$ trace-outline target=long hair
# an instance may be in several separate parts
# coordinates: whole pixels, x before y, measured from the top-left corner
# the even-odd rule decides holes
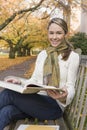
[[[52,18],[48,24],[47,30],[49,30],[50,25],[53,23],[57,24],[58,25],[64,30],[65,34],[69,33],[68,32],[68,28],[67,24],[63,19],[59,18],[53,18],[53,20]],[[63,60],[67,60],[69,56],[71,51],[73,48],[72,44],[71,46],[69,42],[69,40],[68,42],[65,38],[64,41],[67,45],[68,47],[63,53],[62,58]]]

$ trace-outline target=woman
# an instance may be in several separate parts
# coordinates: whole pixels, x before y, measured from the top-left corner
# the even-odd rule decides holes
[[[66,36],[68,32],[67,24],[66,23],[63,19],[58,18],[54,18],[49,22],[48,27],[48,37],[50,44],[50,45],[47,49],[40,52],[37,58],[36,63],[35,69],[30,79],[25,81],[25,85],[29,82],[35,82],[43,84],[50,85],[63,89],[64,91],[62,94],[57,91],[51,90],[43,91],[33,94],[20,94],[6,89],[0,93],[0,130],[1,130],[13,120],[16,119],[21,119],[27,117],[32,117],[37,118],[40,120],[48,120],[57,119],[61,117],[62,117],[65,107],[69,104],[70,104],[73,98],[75,93],[75,89],[74,88],[78,69],[79,63],[79,55],[73,51],[71,46],[69,45],[65,39]],[[14,78],[13,82],[19,83]]]

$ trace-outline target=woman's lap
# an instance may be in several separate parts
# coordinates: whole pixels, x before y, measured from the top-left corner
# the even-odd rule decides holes
[[[12,105],[16,106],[18,109],[28,115],[42,120],[47,119],[55,119],[61,117],[63,113],[62,112],[55,100],[47,96],[45,96],[37,94],[21,94],[8,90],[6,90],[2,92],[6,95],[4,96],[7,96],[8,97],[7,100],[9,106],[9,102]],[[6,101],[6,97],[5,98]]]

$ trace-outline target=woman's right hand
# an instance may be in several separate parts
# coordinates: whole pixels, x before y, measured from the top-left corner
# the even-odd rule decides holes
[[[8,77],[10,78],[5,79],[6,82],[9,82],[15,84],[21,84],[21,81],[17,80],[19,79]]]

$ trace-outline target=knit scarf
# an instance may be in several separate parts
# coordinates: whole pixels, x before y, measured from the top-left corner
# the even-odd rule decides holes
[[[68,47],[69,46],[65,43],[62,43],[56,47],[49,46],[46,50],[47,54],[47,57],[44,64],[43,80],[43,83],[47,85],[58,87],[59,87],[60,77],[60,72],[58,60],[58,56],[59,54],[64,52],[64,49],[65,51]]]

